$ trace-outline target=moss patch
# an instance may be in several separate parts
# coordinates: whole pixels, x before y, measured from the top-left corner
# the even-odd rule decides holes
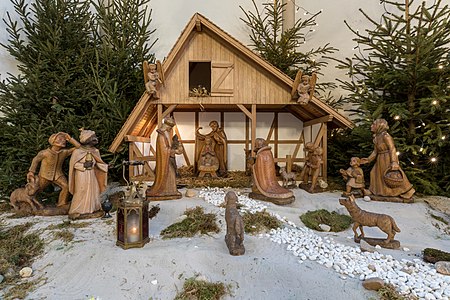
[[[22,225],[18,225],[10,228],[4,228],[4,224],[0,224],[0,274],[5,274],[8,269],[12,269],[17,273],[23,267],[31,265],[35,257],[43,253],[44,247],[44,242],[36,232],[30,233],[26,233],[32,226],[34,224],[29,222]],[[11,284],[16,278],[10,278],[5,281]]]
[[[202,234],[215,233],[221,231],[216,223],[216,215],[212,213],[205,214],[203,208],[199,206],[191,209],[187,209],[184,213],[187,217],[183,220],[179,222],[173,224],[161,231],[161,235],[163,239],[183,237],[192,237],[198,233]]]
[[[449,225],[449,224],[443,217],[435,215],[430,213],[430,216],[436,220],[441,222],[445,224],[445,225]]]
[[[46,280],[42,278],[34,280],[25,282],[12,286],[5,294],[5,300],[21,299],[25,299],[28,294],[36,289],[36,286],[41,283],[40,282]]]
[[[436,249],[430,248],[425,248],[423,251],[423,257],[425,261],[431,263],[435,263],[439,261],[450,261],[450,253]]]
[[[377,292],[380,297],[380,300],[410,300],[419,299],[411,295],[401,295],[395,288],[392,284],[387,284],[379,290]]]
[[[266,211],[251,213],[245,212],[243,215],[244,228],[245,232],[251,234],[255,234],[264,231],[268,231],[268,230],[277,228],[281,226],[281,221],[275,217],[271,215]]]
[[[183,286],[183,290],[176,296],[175,300],[186,300],[194,299],[211,300],[217,300],[227,294],[228,290],[224,283],[218,282],[213,283],[201,280],[197,280],[196,278],[187,278]]]
[[[335,212],[330,212],[324,209],[314,211],[310,211],[300,216],[301,221],[309,228],[316,230],[321,231],[319,224],[325,224],[331,226],[331,231],[335,232],[339,232],[345,230],[350,227],[353,222],[351,217],[346,215],[341,215]]]
[[[62,229],[64,230],[57,231],[53,233],[55,239],[59,239],[63,241],[63,242],[67,244],[68,243],[72,241],[74,237],[74,234],[68,230],[66,229]]]
[[[65,221],[61,222],[63,223],[53,225],[49,225],[46,229],[47,230],[64,229],[73,228],[84,228],[89,226],[93,223],[89,222],[73,222],[69,220]]]

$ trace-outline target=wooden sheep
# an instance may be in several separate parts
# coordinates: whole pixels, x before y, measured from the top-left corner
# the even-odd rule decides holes
[[[283,187],[285,187],[289,186],[289,183],[296,184],[296,174],[293,172],[287,172],[285,167],[281,167],[280,169],[280,173],[283,179]]]

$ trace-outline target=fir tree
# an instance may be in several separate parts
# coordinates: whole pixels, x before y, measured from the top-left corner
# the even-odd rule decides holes
[[[450,149],[449,139],[450,131],[450,85],[450,10],[448,5],[443,5],[441,0],[437,0],[434,4],[428,5],[423,1],[412,13],[413,1],[404,3],[388,1],[381,1],[388,8],[378,21],[360,9],[363,15],[373,24],[373,28],[366,29],[364,33],[353,29],[346,23],[355,36],[354,40],[359,50],[353,57],[339,62],[339,68],[348,70],[350,81],[341,81],[343,88],[349,92],[346,100],[355,104],[351,111],[359,126],[348,138],[340,136],[336,142],[344,145],[349,143],[358,144],[366,156],[372,150],[371,139],[367,137],[370,125],[375,118],[385,118],[390,125],[390,131],[395,140],[397,149],[400,153],[399,158],[409,178],[415,185],[418,192],[432,194],[450,192],[449,176],[450,160],[448,153]],[[347,147],[334,152],[355,151]]]
[[[328,44],[314,49],[310,49],[303,52],[299,48],[305,44],[307,36],[312,32],[317,24],[316,19],[320,12],[311,15],[305,19],[298,19],[295,23],[293,27],[283,30],[282,25],[282,14],[286,6],[279,0],[272,1],[268,3],[263,3],[263,12],[260,11],[254,0],[252,0],[254,6],[255,12],[247,11],[240,7],[246,17],[241,19],[250,30],[251,47],[266,60],[292,78],[294,78],[299,69],[308,74],[315,72],[320,75],[321,69],[328,65],[328,60],[324,56],[334,53],[337,49]],[[320,82],[320,79],[315,89],[322,92],[336,87],[334,83],[328,82]],[[331,98],[329,92],[325,100],[336,107],[340,105],[340,101]]]
[[[111,1],[111,8],[96,4],[87,0],[37,0],[28,6],[25,0],[12,0],[17,18],[9,13],[4,21],[9,35],[8,44],[2,45],[16,60],[21,75],[10,75],[6,80],[0,83],[0,111],[5,116],[0,119],[0,133],[3,137],[0,143],[0,194],[4,197],[12,190],[25,182],[25,175],[34,156],[40,150],[48,147],[47,139],[53,133],[60,131],[67,132],[77,138],[79,127],[95,130],[100,138],[100,150],[105,156],[109,146],[144,89],[141,63],[145,59],[151,59],[149,51],[152,44],[147,44],[153,31],[149,29],[150,19],[145,7],[149,0]],[[97,31],[101,27],[101,36]],[[113,157],[106,157],[109,162]]]

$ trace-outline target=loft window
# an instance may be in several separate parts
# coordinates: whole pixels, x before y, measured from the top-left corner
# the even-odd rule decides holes
[[[189,62],[189,96],[196,97],[202,97],[209,96],[211,92],[211,62]]]

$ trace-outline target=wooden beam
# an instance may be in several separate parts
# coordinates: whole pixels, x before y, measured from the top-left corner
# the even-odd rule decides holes
[[[278,147],[279,143],[278,142],[278,112],[275,112],[274,115],[274,149],[274,156],[277,157],[278,157]]]
[[[173,104],[175,105],[170,105],[162,114],[162,119],[163,119],[174,111],[177,106],[177,104]]]
[[[188,167],[189,166],[191,165],[189,159],[189,158],[183,146],[183,153],[182,153]],[[182,138],[177,125],[174,126],[175,132],[175,133],[178,137],[181,142]]]
[[[247,110],[247,109],[244,105],[240,104],[236,104],[245,115],[251,120],[252,120],[253,116],[251,112]],[[253,108],[253,103],[252,106]]]
[[[293,153],[292,158],[295,159],[297,158],[297,155],[300,149],[300,147],[303,143],[304,145],[304,131],[302,130],[299,137],[298,141]]]
[[[150,143],[151,141],[151,139],[147,137],[134,136],[130,135],[125,135],[125,141],[130,142],[137,142]]]
[[[157,104],[157,115],[158,123],[157,121],[158,127],[159,128],[160,128],[162,124],[162,119],[163,109],[163,105],[161,104]]]
[[[332,121],[333,117],[332,115],[328,115],[321,117],[308,121],[307,121],[303,123],[303,127],[306,127],[321,123],[324,123]]]
[[[201,25],[201,21],[197,19],[196,21],[195,19],[195,28],[197,32],[201,32],[202,30]]]

